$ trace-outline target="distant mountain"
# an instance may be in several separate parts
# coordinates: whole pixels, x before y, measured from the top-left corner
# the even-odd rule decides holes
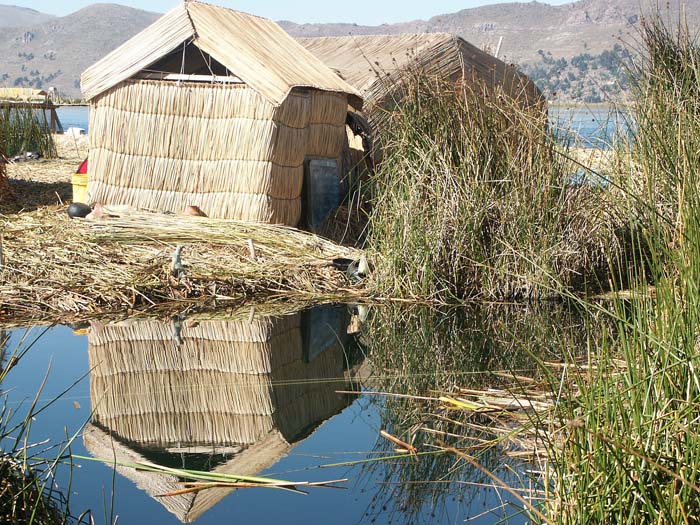
[[[650,0],[581,0],[559,6],[553,6],[539,2],[497,4],[462,10],[455,13],[438,15],[426,21],[419,20],[413,22],[375,26],[364,26],[352,24],[298,24],[286,21],[281,22],[282,27],[293,36],[332,36],[354,34],[388,34],[418,32],[446,32],[458,34],[479,47],[495,49],[502,36],[503,40],[499,57],[514,63],[537,61],[540,49],[555,56],[569,58],[584,52],[597,53],[610,49],[621,40],[633,40],[640,20],[640,6],[651,5]],[[700,0],[674,0],[660,2],[664,13],[676,18],[683,3],[690,27],[700,27]]]
[[[24,27],[38,25],[55,18],[54,16],[42,13],[33,9],[9,5],[0,5],[0,28],[13,27]]]
[[[298,24],[286,21],[279,23],[293,36],[321,36],[404,33],[409,32],[449,32],[457,34],[480,47],[494,52],[502,37],[499,58],[521,65],[551,96],[556,92],[562,100],[593,101],[606,94],[614,95],[620,84],[620,72],[613,58],[620,55],[620,44],[634,41],[640,25],[640,5],[650,5],[653,0],[582,0],[559,6],[538,2],[499,4],[480,7],[406,23],[369,26],[342,23],[320,24]],[[32,10],[0,5],[0,25],[6,24],[9,16],[17,26],[0,31],[0,78],[0,85],[44,87],[55,86],[66,96],[79,97],[79,78],[81,71],[157,19],[161,15],[112,4],[96,4],[65,17],[52,17]],[[663,11],[673,18],[684,8],[688,23],[693,28],[700,28],[700,0],[659,0]],[[20,15],[27,16],[28,23],[19,25]]]
[[[83,70],[159,18],[160,14],[134,9],[114,4],[95,4],[64,17],[51,17],[48,21],[31,26],[10,28],[0,32],[0,60],[0,85],[45,88],[54,86],[65,96],[80,97],[79,77]]]

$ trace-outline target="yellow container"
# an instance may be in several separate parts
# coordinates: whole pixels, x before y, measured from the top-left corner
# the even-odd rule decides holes
[[[79,174],[77,173],[72,175],[72,180],[73,202],[87,203],[87,188],[88,174]]]

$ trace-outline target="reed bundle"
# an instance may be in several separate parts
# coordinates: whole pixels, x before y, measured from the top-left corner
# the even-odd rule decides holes
[[[62,210],[43,209],[38,211],[3,218],[4,258],[0,284],[0,311],[5,318],[18,317],[42,319],[153,306],[158,303],[186,302],[210,307],[254,298],[340,300],[366,296],[370,291],[364,286],[351,286],[344,274],[333,267],[332,260],[338,257],[357,259],[361,252],[340,246],[317,236],[282,226],[134,212],[100,221],[69,220]],[[171,266],[176,246],[182,246],[181,259],[184,266],[184,278],[173,277]]]

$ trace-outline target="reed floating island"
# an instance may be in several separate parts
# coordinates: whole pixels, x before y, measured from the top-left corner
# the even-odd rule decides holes
[[[105,209],[105,218],[93,221],[76,219],[70,220],[62,208],[44,208],[35,212],[2,217],[3,259],[0,274],[0,316],[4,319],[53,319],[156,306],[184,307],[190,305],[209,308],[256,299],[311,301],[351,300],[370,294],[365,285],[351,282],[344,271],[333,266],[336,259],[360,259],[362,251],[341,246],[313,234],[285,226],[131,211],[119,213]]]

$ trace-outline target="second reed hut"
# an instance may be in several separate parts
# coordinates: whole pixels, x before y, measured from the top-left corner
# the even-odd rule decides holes
[[[298,39],[305,47],[359,91],[364,98],[365,112],[375,132],[379,131],[387,114],[401,98],[400,91],[404,82],[414,74],[468,84],[485,95],[500,91],[519,101],[523,107],[535,106],[540,109],[545,107],[544,100],[540,91],[531,79],[510,65],[471,44],[462,38],[448,33],[426,33],[422,34],[369,35],[305,38]]]
[[[91,105],[88,201],[111,205],[127,205],[147,210],[179,212],[190,205],[199,207],[209,217],[296,225],[301,217],[303,177],[338,177],[348,105],[361,108],[360,94],[272,21],[200,2],[184,2],[84,72],[81,79],[83,94]]]

